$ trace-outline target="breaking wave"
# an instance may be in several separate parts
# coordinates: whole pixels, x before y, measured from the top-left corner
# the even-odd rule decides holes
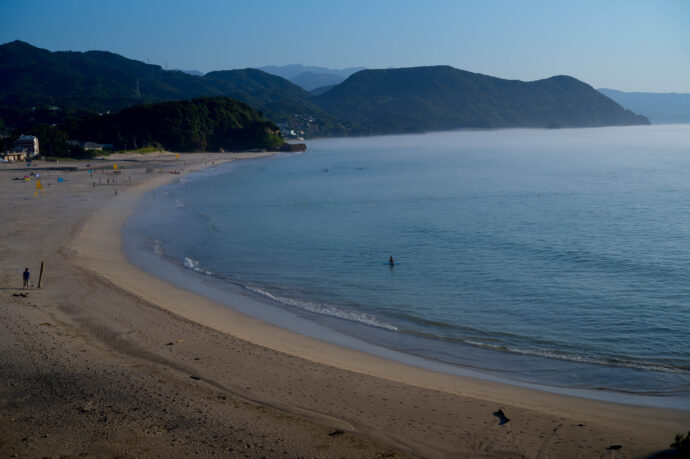
[[[185,257],[183,262],[183,266],[188,269],[192,270],[196,272],[208,275],[213,275],[213,273],[200,267],[200,263],[199,262],[188,257]]]
[[[391,324],[380,321],[374,316],[370,314],[344,310],[331,305],[320,303],[295,299],[276,295],[256,287],[249,286],[245,286],[246,289],[261,296],[268,298],[281,304],[297,308],[308,312],[360,323],[370,326],[384,329],[392,331],[398,331],[397,327]]]

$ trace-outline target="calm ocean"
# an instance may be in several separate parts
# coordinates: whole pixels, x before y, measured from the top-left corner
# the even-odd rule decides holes
[[[209,290],[226,286],[258,300],[251,309],[273,308],[366,343],[512,381],[569,388],[678,397],[687,410],[690,381],[690,125],[663,126],[585,129],[468,131],[414,135],[308,141],[308,152],[233,163],[183,177],[179,182],[149,194],[124,230],[130,260],[157,274],[169,265]],[[391,254],[398,264],[392,268],[384,264]]]

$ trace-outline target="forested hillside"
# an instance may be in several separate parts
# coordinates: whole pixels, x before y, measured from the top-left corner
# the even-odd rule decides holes
[[[311,136],[343,135],[347,131],[336,119],[321,110],[313,101],[308,92],[284,79],[255,69],[235,70],[212,72],[204,76],[197,76],[178,71],[167,71],[156,65],[150,65],[105,51],[71,52],[53,52],[35,47],[20,41],[0,45],[0,116],[9,126],[22,127],[37,123],[60,123],[71,117],[90,112],[113,113],[130,106],[172,100],[187,100],[200,97],[225,96],[244,102],[259,110],[275,123],[286,123],[289,127],[306,129]]]
[[[201,98],[188,101],[176,101],[142,105],[126,108],[115,114],[100,116],[96,115],[69,122],[64,128],[71,138],[86,139],[98,142],[114,142],[116,147],[133,149],[147,145],[159,145],[167,150],[184,152],[197,151],[233,151],[249,149],[276,149],[283,143],[276,125],[244,103],[229,98],[219,97],[217,98]]]
[[[245,103],[288,132],[301,137],[318,137],[436,131],[464,128],[545,127],[585,127],[648,124],[649,120],[626,109],[585,83],[569,76],[558,76],[531,82],[502,79],[442,66],[359,71],[334,87],[319,88],[312,94],[283,78],[255,69],[217,71],[197,76],[178,71],[167,71],[156,65],[150,65],[104,51],[74,52],[51,52],[17,41],[0,46],[0,129],[23,129],[36,124],[62,124],[73,118],[99,119],[97,115],[113,115],[128,107],[165,101],[180,101],[203,97],[229,97]],[[197,141],[187,138],[174,145],[204,149],[207,138]],[[288,66],[277,70],[302,70],[302,66]],[[111,143],[119,140],[103,136],[104,141]],[[179,110],[192,109],[181,104]],[[192,111],[182,113],[197,116]],[[208,146],[215,145],[212,138]]]
[[[345,81],[315,98],[318,104],[325,110],[360,127],[363,134],[413,132],[462,128],[538,127],[586,127],[635,124],[650,124],[647,119],[623,108],[588,85],[572,77],[558,76],[532,82],[502,79],[460,70],[447,66],[436,66],[383,70],[364,70],[354,74]]]

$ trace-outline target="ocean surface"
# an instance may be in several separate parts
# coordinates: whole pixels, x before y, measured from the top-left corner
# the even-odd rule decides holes
[[[405,355],[518,383],[665,398],[689,410],[690,380],[690,125],[585,129],[466,131],[427,134],[309,141],[307,152],[231,163],[181,177],[181,181],[148,194],[125,228],[126,251],[132,261],[157,275],[173,268],[202,292],[215,290],[256,300],[246,312],[275,322],[316,323],[324,335],[345,336]],[[397,265],[385,265],[391,255]]]

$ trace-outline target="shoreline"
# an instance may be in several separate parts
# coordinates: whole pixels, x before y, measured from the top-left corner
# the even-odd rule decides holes
[[[582,388],[547,384],[539,381],[520,380],[501,375],[502,370],[485,367],[474,367],[445,362],[423,355],[412,354],[374,341],[365,340],[311,319],[308,314],[290,310],[266,297],[254,293],[251,288],[229,284],[200,272],[182,266],[175,260],[162,258],[149,249],[142,236],[123,230],[123,239],[129,241],[123,249],[128,263],[140,269],[154,278],[216,303],[236,313],[261,321],[267,325],[297,335],[288,339],[308,338],[422,370],[526,389],[549,393],[618,404],[656,408],[668,408],[690,412],[690,396],[673,392],[667,393],[654,391],[650,392],[603,388]],[[563,370],[586,371],[589,364],[565,362]],[[249,337],[242,337],[249,341],[279,350],[274,344]],[[481,350],[488,359],[497,351]],[[309,356],[310,360],[318,361],[319,357]],[[235,335],[237,331],[231,330],[227,333]],[[582,365],[581,369],[574,365]],[[273,332],[265,334],[272,336]]]
[[[127,217],[145,192],[175,180],[175,175],[149,178],[99,203],[93,203],[93,211],[85,210],[82,218],[71,222],[56,250],[81,272],[92,273],[93,282],[103,279],[111,291],[120,293],[117,300],[132,303],[126,326],[108,325],[116,317],[80,319],[80,314],[94,314],[99,305],[75,297],[73,292],[63,292],[62,305],[50,313],[68,316],[92,332],[99,329],[88,321],[100,321],[97,326],[119,328],[114,338],[100,337],[99,345],[111,357],[130,352],[119,347],[121,342],[143,346],[149,335],[157,333],[137,314],[145,312],[195,332],[185,337],[136,354],[140,359],[196,375],[186,385],[202,379],[217,388],[222,386],[234,396],[327,426],[335,426],[350,435],[362,436],[411,454],[433,457],[461,454],[516,452],[528,456],[574,457],[605,453],[606,446],[622,442],[633,457],[665,449],[676,433],[684,432],[690,422],[690,414],[681,411],[622,405],[542,392],[424,370],[298,335],[229,310],[224,306],[156,279],[128,263],[122,250],[122,228]],[[223,373],[228,369],[187,358],[182,361],[172,353],[211,335],[223,343],[238,339],[247,343],[236,343],[252,354],[251,358],[239,354],[226,357],[242,372]],[[493,413],[501,406],[513,421],[500,427]],[[215,349],[204,349],[211,360],[226,358]],[[51,293],[47,290],[30,292],[49,301]],[[293,453],[306,451],[307,444],[294,445]],[[72,312],[73,304],[83,304],[78,313]],[[517,440],[513,427],[521,429]],[[541,440],[549,431],[549,442]],[[275,419],[270,426],[283,425]],[[408,402],[419,401],[411,407]],[[88,190],[87,179],[83,185]]]
[[[176,287],[130,264],[122,249],[122,230],[127,219],[145,193],[175,181],[179,177],[171,176],[159,181],[150,181],[135,190],[128,190],[125,202],[110,202],[93,217],[79,235],[76,247],[78,263],[85,268],[98,273],[125,290],[145,299],[185,318],[252,343],[319,363],[411,385],[465,396],[493,399],[500,403],[510,403],[514,398],[513,390],[520,391],[520,399],[530,399],[529,407],[538,406],[551,409],[558,398],[562,409],[589,400],[581,397],[524,388],[507,384],[461,376],[446,374],[405,364],[311,338],[256,319],[197,294]],[[195,311],[190,310],[186,304],[195,304]],[[117,245],[105,242],[117,240]],[[629,406],[619,402],[613,405]],[[593,403],[599,400],[589,399]]]

